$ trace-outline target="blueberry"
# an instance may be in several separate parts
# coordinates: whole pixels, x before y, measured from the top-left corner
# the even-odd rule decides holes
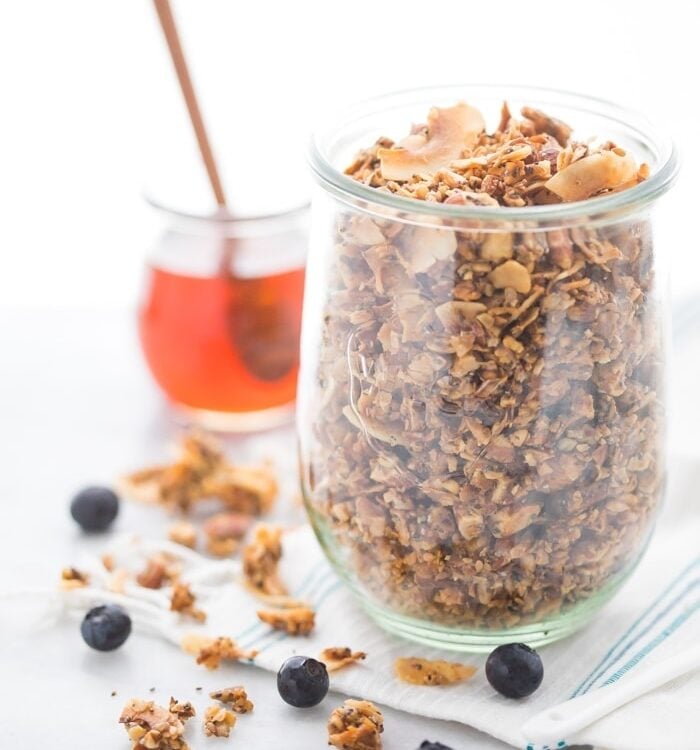
[[[109,604],[95,607],[87,612],[81,624],[81,633],[84,640],[91,648],[101,651],[112,651],[121,646],[127,639],[131,631],[131,619],[126,611],[118,605]]]
[[[324,664],[310,657],[295,655],[285,660],[277,674],[277,688],[282,699],[290,705],[301,708],[307,708],[317,705],[325,698],[329,688],[329,677]]]
[[[421,744],[419,750],[453,750],[445,745],[439,742],[433,742],[428,740],[424,740]]]
[[[95,486],[83,489],[73,498],[70,508],[71,515],[84,531],[105,531],[117,516],[119,508],[119,499],[115,492],[106,487]]]
[[[514,643],[499,646],[488,657],[485,667],[486,676],[492,687],[505,697],[514,698],[522,698],[530,695],[536,691],[543,679],[543,665],[540,656],[532,649],[524,644]]]

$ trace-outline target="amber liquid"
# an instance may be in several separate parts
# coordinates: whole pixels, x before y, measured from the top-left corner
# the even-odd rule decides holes
[[[254,412],[287,405],[294,402],[298,369],[298,353],[304,280],[303,268],[259,278],[234,278],[224,275],[209,277],[192,277],[153,267],[149,271],[145,297],[139,320],[141,343],[152,374],[166,395],[174,402],[191,408],[219,412]]]

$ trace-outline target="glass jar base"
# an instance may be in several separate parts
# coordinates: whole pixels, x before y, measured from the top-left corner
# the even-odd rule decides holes
[[[292,402],[284,405],[262,410],[246,412],[227,412],[194,408],[180,404],[173,404],[177,421],[188,426],[195,425],[214,432],[237,433],[247,433],[264,431],[291,424],[294,422],[295,404]]]
[[[568,637],[585,626],[593,619],[600,609],[614,594],[631,572],[631,570],[611,582],[595,594],[574,606],[568,611],[537,622],[500,630],[495,630],[452,628],[416,619],[393,612],[364,597],[360,597],[361,604],[372,619],[381,627],[393,635],[397,635],[430,647],[470,653],[488,653],[501,644],[523,642],[534,649]]]

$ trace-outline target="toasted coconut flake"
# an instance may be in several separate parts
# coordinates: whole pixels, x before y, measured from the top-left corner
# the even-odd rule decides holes
[[[637,175],[637,166],[635,160],[630,154],[618,149],[621,153],[612,150],[596,152],[575,161],[557,173],[545,183],[545,187],[566,202],[582,200],[595,195],[603,190],[616,188],[635,179]]]
[[[460,157],[465,148],[474,144],[485,128],[483,117],[479,111],[463,102],[449,108],[433,108],[428,116],[428,135],[423,141],[415,139],[405,148],[380,148],[377,153],[381,163],[381,174],[387,180],[408,181],[415,175],[431,175]]]
[[[353,651],[347,647],[329,647],[322,651],[319,658],[326,666],[328,672],[338,671],[343,668],[366,658],[366,653],[361,651]]]
[[[439,660],[429,660],[417,658],[398,658],[395,664],[395,671],[398,678],[402,681],[417,685],[431,686],[436,685],[446,685],[465,681],[471,678],[476,672],[476,667]]]
[[[315,616],[314,611],[308,608],[292,608],[279,611],[258,611],[257,616],[263,622],[271,626],[273,629],[282,631],[294,636],[299,635],[307,635],[313,630],[315,623]]]

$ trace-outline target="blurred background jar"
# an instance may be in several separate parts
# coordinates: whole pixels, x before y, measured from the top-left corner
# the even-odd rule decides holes
[[[142,348],[150,373],[180,416],[187,421],[212,429],[234,431],[266,429],[292,420],[298,369],[298,352],[307,240],[308,207],[304,205],[277,213],[241,218],[194,215],[168,209],[154,201],[150,201],[161,217],[163,229],[148,257],[139,315],[139,334]]]

